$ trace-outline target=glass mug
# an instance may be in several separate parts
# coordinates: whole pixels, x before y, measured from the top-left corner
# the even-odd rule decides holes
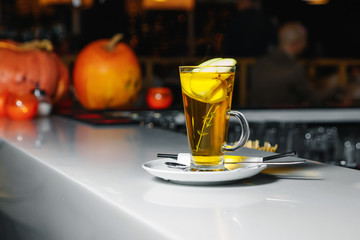
[[[237,111],[231,111],[231,106],[236,66],[180,66],[179,68],[187,132],[189,146],[191,150],[191,170],[203,170],[207,171],[224,170],[224,156],[226,151],[233,151],[243,146],[248,140],[250,132],[248,123],[243,114]],[[228,129],[230,116],[236,117],[241,127],[241,133],[238,140],[232,145],[227,144]]]

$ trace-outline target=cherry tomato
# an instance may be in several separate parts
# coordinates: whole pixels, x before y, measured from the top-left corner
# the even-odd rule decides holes
[[[146,98],[146,101],[148,105],[151,109],[164,109],[169,108],[173,100],[173,96],[171,91],[169,88],[163,87],[153,87],[148,90]]]
[[[13,93],[8,95],[8,98],[6,102],[6,113],[9,118],[15,120],[25,120],[33,118],[36,115],[38,106],[38,101],[36,97],[32,94],[31,93],[25,94],[15,94]]]

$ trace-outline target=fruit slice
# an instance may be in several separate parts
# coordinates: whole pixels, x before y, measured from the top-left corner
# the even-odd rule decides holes
[[[209,103],[213,103],[222,101],[226,98],[227,94],[226,82],[221,81],[221,79],[211,79],[215,76],[214,73],[186,73],[181,75],[181,84],[183,93],[196,100]],[[195,79],[194,77],[195,74]]]
[[[224,73],[229,71],[232,67],[236,65],[236,60],[231,58],[215,58],[217,59],[213,59],[206,61],[209,62],[207,65],[202,65],[205,66],[211,66],[213,67],[205,68],[201,68],[200,71],[203,72],[217,72]],[[214,66],[219,66],[219,68],[217,67],[215,68]],[[214,61],[211,61],[212,60]],[[225,67],[222,67],[223,66]]]
[[[236,65],[236,63],[237,63],[235,59],[229,58],[225,58],[223,59],[219,59],[215,61],[214,61],[207,65],[208,66],[231,66],[231,67]]]
[[[198,66],[202,67],[200,66],[207,66],[215,62],[224,59],[222,58],[215,58],[208,60],[198,65]]]
[[[227,95],[227,84],[224,82],[222,82],[216,89],[212,91],[209,97],[206,101],[210,103],[214,103],[224,101],[226,99]]]
[[[230,77],[232,73],[229,72],[232,67],[236,65],[236,60],[231,58],[216,58],[206,61],[198,66],[205,66],[204,68],[194,69],[199,71],[198,73],[194,73],[193,77],[189,80],[189,86],[192,93],[205,102],[217,102],[221,101],[225,99],[227,95],[227,90],[226,85],[224,81]]]
[[[223,58],[212,58],[214,59],[210,59],[206,61],[201,63],[201,64],[198,65],[198,67],[202,67],[207,66],[212,63],[218,61],[222,59]],[[193,69],[193,72],[198,72],[202,69],[200,68],[197,68]]]
[[[216,58],[205,61],[198,66],[203,68],[194,68],[192,73],[185,73],[181,74],[182,90],[183,88],[184,93],[190,97],[203,102],[213,103],[223,101],[227,96],[227,85],[226,81],[233,73],[229,72],[232,66],[236,65],[236,60],[229,58]],[[209,66],[208,68],[205,66]]]
[[[207,101],[214,90],[218,88],[222,82],[220,79],[211,79],[211,78],[213,74],[199,73],[194,78],[190,80],[190,88],[193,94],[199,97],[204,101]]]

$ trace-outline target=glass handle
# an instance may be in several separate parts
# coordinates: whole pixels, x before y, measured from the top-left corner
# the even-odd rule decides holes
[[[224,147],[225,151],[233,151],[241,147],[243,147],[248,140],[249,139],[250,131],[248,123],[246,119],[243,114],[237,111],[231,111],[230,110],[229,115],[234,117],[238,120],[241,127],[241,133],[239,138],[238,141],[235,142],[234,145],[229,145],[225,144]]]

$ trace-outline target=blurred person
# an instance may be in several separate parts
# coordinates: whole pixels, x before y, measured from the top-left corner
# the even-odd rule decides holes
[[[230,21],[224,36],[223,49],[224,55],[235,57],[257,57],[266,54],[272,47],[276,46],[277,38],[277,28],[270,18],[262,13],[259,0],[237,0],[236,3],[237,12]]]
[[[350,78],[349,80],[348,91],[353,105],[358,106],[360,106],[360,67],[353,67],[350,72]]]
[[[259,59],[252,69],[251,78],[250,106],[257,107],[284,107],[318,105],[331,94],[335,87],[333,84],[328,85],[328,88],[317,91],[308,81],[304,67],[297,61],[296,57],[304,51],[307,45],[307,30],[302,24],[295,22],[285,23],[279,30],[278,35],[279,43],[278,48],[265,56]]]

